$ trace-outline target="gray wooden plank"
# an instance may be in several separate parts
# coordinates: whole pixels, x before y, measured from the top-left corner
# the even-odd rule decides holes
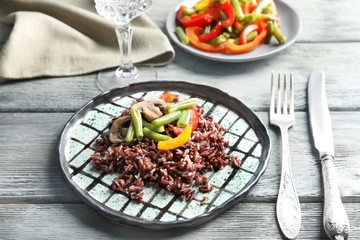
[[[0,231],[3,239],[95,239],[192,239],[283,239],[276,222],[275,209],[275,203],[265,203],[261,204],[245,203],[240,203],[209,222],[205,224],[191,228],[178,229],[159,231],[144,230],[113,223],[108,221],[89,207],[83,204],[0,204],[0,214],[1,218]],[[323,205],[320,203],[302,203],[302,223],[298,239],[327,239],[322,227],[322,211]],[[355,240],[360,234],[360,230],[357,225],[360,221],[360,208],[359,204],[347,203],[345,206],[352,227],[350,237]]]
[[[221,63],[199,58],[181,50],[176,48],[177,54],[172,64],[158,71],[159,79],[171,79],[189,81],[213,86],[218,88],[241,100],[253,109],[259,111],[267,110],[269,105],[271,78],[271,71],[278,72],[293,72],[294,76],[295,100],[295,107],[296,111],[302,111],[306,110],[307,104],[307,81],[310,73],[316,69],[321,69],[326,73],[327,91],[330,110],[337,111],[356,110],[360,109],[360,105],[354,100],[359,96],[358,92],[360,87],[357,80],[360,74],[358,66],[360,62],[360,44],[356,43],[351,45],[340,45],[341,51],[334,50],[338,44],[296,44],[277,55],[267,59],[246,63]],[[193,59],[191,62],[186,59]]]
[[[358,14],[358,9],[360,9],[360,2],[348,0],[335,2],[330,0],[319,0],[315,1],[309,0],[302,1],[290,0],[286,0],[286,2],[294,8],[299,14],[303,24],[303,28],[298,40],[298,42],[342,42],[347,41],[351,42],[360,40],[360,33],[356,30],[358,26],[352,26],[351,22],[355,19]],[[347,13],[345,14],[340,14],[342,19],[338,21],[336,17],[332,18],[331,16],[339,16],[339,13]]]
[[[296,111],[302,111],[306,109],[306,97],[307,79],[312,70],[321,69],[325,71],[327,76],[327,92],[330,109],[335,111],[354,110],[360,110],[360,84],[358,84],[358,76],[360,76],[360,57],[360,43],[346,44],[329,43],[323,44],[301,44],[294,45],[277,55],[268,59],[247,63],[221,63],[203,59],[194,56],[176,47],[176,56],[172,63],[164,67],[158,67],[156,70],[160,80],[167,80],[186,81],[213,86],[225,91],[243,101],[253,109],[259,111],[267,111],[270,95],[270,71],[293,71],[295,80],[295,89]],[[38,79],[0,85],[0,111],[5,112],[9,111],[50,112],[63,111],[72,112],[100,93],[95,84],[96,73],[82,76],[59,78]]]
[[[61,130],[71,115],[70,113],[1,113],[0,138],[0,202],[24,202],[43,203],[52,202],[56,203],[63,202],[72,203],[81,201],[67,186],[62,178],[58,160],[57,145]],[[360,163],[357,159],[359,155],[360,141],[353,141],[360,133],[360,127],[358,123],[360,112],[336,112],[332,114],[334,127],[335,147],[338,159],[336,163],[339,176],[340,191],[344,202],[360,201],[360,190],[358,186]],[[322,202],[323,195],[322,191],[321,168],[315,152],[310,142],[307,115],[300,111],[296,116],[297,123],[290,132],[290,146],[292,157],[292,165],[296,187],[301,201],[313,201]],[[270,162],[267,170],[258,183],[246,197],[246,202],[272,202],[276,199],[280,175],[280,140],[275,128],[269,128],[273,143]],[[258,112],[259,116],[268,127],[268,117],[266,112]]]
[[[25,110],[31,112],[45,111],[49,112],[60,111],[73,111],[77,108],[79,108],[88,101],[100,93],[95,83],[96,74],[85,75],[72,77],[46,78],[35,79],[20,81],[13,81],[0,85],[1,111],[21,111]]]
[[[156,232],[136,229],[108,222],[80,200],[65,183],[61,175],[57,155],[57,142],[61,129],[73,112],[93,97],[100,93],[94,81],[96,74],[63,78],[36,79],[0,85],[0,239],[62,238],[79,239],[100,238],[147,239],[151,238],[198,239],[283,239],[276,224],[275,205],[280,170],[279,153],[279,137],[274,128],[269,128],[273,143],[270,163],[265,174],[242,202],[209,223],[192,229],[183,229]],[[320,163],[317,159],[317,154],[311,144],[306,111],[306,84],[309,73],[316,68],[324,69],[327,74],[327,90],[334,128],[337,173],[338,171],[340,192],[352,226],[351,238],[356,239],[360,234],[359,226],[360,216],[358,179],[360,166],[358,159],[360,143],[356,140],[360,132],[358,122],[360,105],[357,79],[359,75],[360,33],[356,24],[352,24],[357,17],[360,1],[305,0],[301,1],[287,0],[298,11],[303,21],[303,30],[297,42],[285,51],[269,59],[248,63],[234,64],[213,62],[196,57],[176,47],[176,57],[171,64],[156,69],[160,79],[171,80],[182,80],[215,86],[237,97],[253,108],[268,126],[267,110],[268,106],[270,83],[270,71],[293,71],[295,76],[297,123],[290,133],[290,145],[295,183],[300,198],[304,219],[298,239],[327,239],[322,229],[321,221],[323,194]],[[148,14],[163,31],[165,31],[165,19],[170,10],[181,1],[165,1],[155,0]],[[24,111],[42,113],[15,113]],[[20,202],[35,203],[37,204],[24,204]],[[339,13],[346,13],[339,17]]]
[[[59,114],[43,114],[1,114],[1,119],[0,132],[2,132],[0,139],[1,147],[0,161],[2,166],[6,166],[7,170],[1,169],[1,190],[3,199],[0,201],[27,201],[33,198],[37,202],[41,202],[48,201],[49,195],[60,201],[65,201],[74,199],[74,195],[70,189],[65,186],[64,181],[60,173],[60,167],[57,148],[58,138],[65,124],[72,114],[65,113]]]

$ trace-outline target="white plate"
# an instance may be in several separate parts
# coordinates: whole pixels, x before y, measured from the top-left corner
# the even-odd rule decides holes
[[[171,39],[181,48],[197,56],[212,60],[226,62],[246,62],[260,59],[269,57],[283,50],[295,42],[301,31],[302,26],[300,18],[296,11],[283,1],[277,0],[274,1],[277,7],[278,13],[280,20],[281,29],[282,33],[286,36],[287,40],[286,44],[279,45],[276,39],[272,38],[271,44],[260,44],[257,48],[252,51],[246,53],[240,54],[218,53],[211,53],[199,50],[190,44],[188,45],[183,44],[180,42],[175,34],[175,29],[178,25],[176,18],[176,13],[178,9],[182,4],[188,7],[193,7],[199,0],[184,0],[181,4],[177,6],[175,10],[171,12],[168,16],[166,24],[166,28]]]

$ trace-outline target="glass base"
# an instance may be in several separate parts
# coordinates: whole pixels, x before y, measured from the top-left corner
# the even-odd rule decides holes
[[[157,75],[154,67],[142,66],[137,66],[130,72],[122,72],[120,69],[116,68],[109,69],[99,72],[97,79],[97,85],[101,91],[106,91],[115,88],[124,87],[129,85],[133,83],[150,81],[157,80]]]

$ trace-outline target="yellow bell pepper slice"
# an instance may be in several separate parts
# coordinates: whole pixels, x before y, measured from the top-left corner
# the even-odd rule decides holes
[[[161,150],[169,150],[177,148],[187,143],[191,136],[192,129],[192,125],[190,124],[188,125],[187,125],[183,131],[175,138],[164,141],[159,141],[158,144],[158,149]]]
[[[197,12],[205,9],[208,7],[211,1],[212,0],[203,0],[199,2],[195,5],[195,9]]]

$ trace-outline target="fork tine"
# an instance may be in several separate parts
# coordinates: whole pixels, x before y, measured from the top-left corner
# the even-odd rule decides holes
[[[271,75],[271,97],[270,110],[270,114],[274,114],[275,112],[275,86],[274,73],[272,70]]]
[[[287,94],[288,96],[287,90],[287,86],[286,82],[287,84],[286,77],[286,72],[284,73],[283,90],[284,88],[283,95],[283,114],[287,114],[288,113],[287,108],[288,110],[287,101]]]
[[[277,114],[281,114],[281,94],[282,96],[281,91],[281,83],[280,81],[281,75],[279,72],[278,77],[278,92],[277,107]]]
[[[290,101],[290,114],[293,114],[294,112],[294,94],[293,79],[293,74],[291,71],[290,76],[290,94],[291,92]]]

